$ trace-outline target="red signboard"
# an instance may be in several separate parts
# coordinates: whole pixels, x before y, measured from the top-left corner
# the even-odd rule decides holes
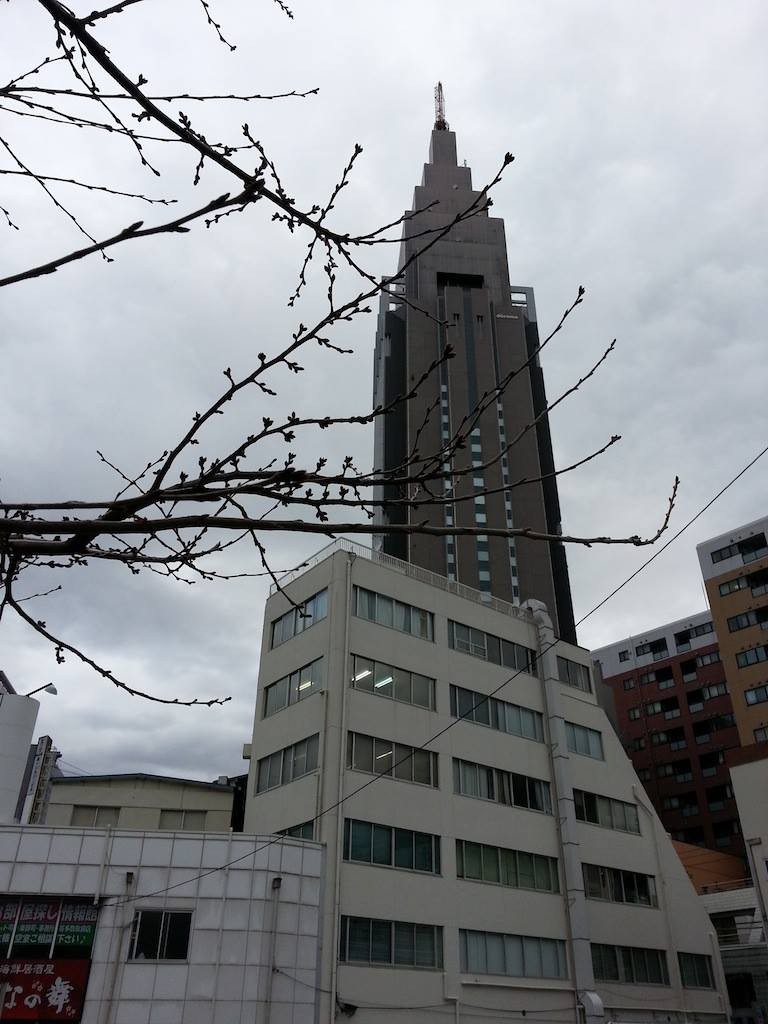
[[[13,959],[0,961],[0,991],[3,995],[0,1021],[79,1021],[82,1014],[91,960],[47,960]]]

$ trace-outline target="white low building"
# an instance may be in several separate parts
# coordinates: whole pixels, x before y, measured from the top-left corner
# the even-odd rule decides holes
[[[142,832],[125,830],[7,826],[0,833],[0,1020],[82,1021],[86,1024],[317,1024],[318,960],[323,852],[317,843],[238,833]]]
[[[341,541],[320,553],[304,573],[288,578],[267,603],[245,817],[246,829],[293,834],[322,841],[328,849],[320,981],[321,1021],[354,1014],[355,1023],[514,1020],[525,1014],[537,1022],[725,1024],[729,1012],[714,930],[593,690],[589,652],[555,639],[543,605],[512,606],[412,565]]]

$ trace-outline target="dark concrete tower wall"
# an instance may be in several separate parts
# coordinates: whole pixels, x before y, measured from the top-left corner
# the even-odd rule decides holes
[[[418,450],[424,455],[437,451],[500,380],[524,365],[538,341],[532,290],[510,287],[503,220],[482,213],[456,226],[406,268],[399,283],[381,301],[375,352],[374,401],[384,404],[414,384],[449,342],[456,355],[421,388],[418,397],[376,423],[375,467],[390,470],[401,463],[421,430]],[[506,528],[517,525],[548,533],[559,533],[559,505],[555,480],[514,486],[520,479],[536,479],[554,468],[547,417],[525,432],[502,460],[500,454],[547,405],[538,359],[514,377],[498,401],[492,400],[473,431],[466,449],[454,455],[452,470],[474,469],[458,479],[446,505],[410,512],[391,506],[380,513],[380,522],[406,522],[409,515],[437,525]],[[561,544],[491,536],[446,538],[411,534],[404,538],[382,535],[379,542],[383,550],[514,604],[533,597],[548,604],[560,637],[576,642],[565,551]],[[424,230],[441,228],[475,199],[469,167],[458,165],[455,133],[442,128],[432,131],[430,154],[421,185],[415,188],[412,219],[407,220],[400,256],[400,268],[425,244]],[[392,490],[379,493],[379,497],[399,497]],[[435,402],[437,407],[424,424],[427,410]]]

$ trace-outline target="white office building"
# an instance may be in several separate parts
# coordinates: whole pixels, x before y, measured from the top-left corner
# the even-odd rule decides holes
[[[320,1021],[354,1017],[357,1023],[520,1020],[523,1013],[535,1021],[717,1024],[728,1020],[728,1008],[714,930],[593,691],[589,651],[555,640],[546,611],[535,602],[516,607],[399,560],[339,541],[319,554],[303,572],[288,578],[267,603],[245,820],[246,831],[285,832],[325,843],[328,857],[322,914]]]

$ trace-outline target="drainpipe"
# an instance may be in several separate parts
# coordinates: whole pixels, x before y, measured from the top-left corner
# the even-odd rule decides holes
[[[355,553],[348,553],[345,569],[345,596],[343,662],[341,694],[341,706],[337,784],[335,799],[336,803],[336,833],[334,865],[333,925],[332,932],[330,1003],[330,1010],[335,1016],[338,1002],[338,953],[340,920],[341,866],[343,851],[343,813],[342,806],[345,763],[347,720],[347,700],[348,688],[351,602],[352,598],[352,565],[356,558]],[[329,856],[328,863],[332,862]]]
[[[279,901],[282,878],[278,876],[272,879],[271,888],[271,904],[270,911],[268,956],[265,961],[265,978],[263,1000],[264,1009],[263,1024],[269,1024],[271,1019],[273,978],[276,970],[275,958],[276,950]]]
[[[531,612],[537,631],[544,711],[549,739],[549,750],[556,815],[556,821],[560,860],[563,866],[564,902],[577,1002],[576,1024],[605,1024],[603,1003],[595,989],[587,914],[579,849],[576,837],[576,823],[572,789],[569,782],[569,763],[564,721],[561,705],[555,648],[556,642],[552,621],[544,604],[530,598],[521,606]]]
[[[135,875],[133,871],[127,871],[125,877],[125,896],[114,908],[114,915],[112,925],[112,935],[110,939],[110,952],[113,956],[110,968],[107,997],[105,1001],[104,1021],[108,1024],[112,1024],[116,1010],[115,994],[118,987],[118,979],[124,962],[123,951],[124,942],[126,933],[133,920],[132,905],[132,897],[135,881]]]

